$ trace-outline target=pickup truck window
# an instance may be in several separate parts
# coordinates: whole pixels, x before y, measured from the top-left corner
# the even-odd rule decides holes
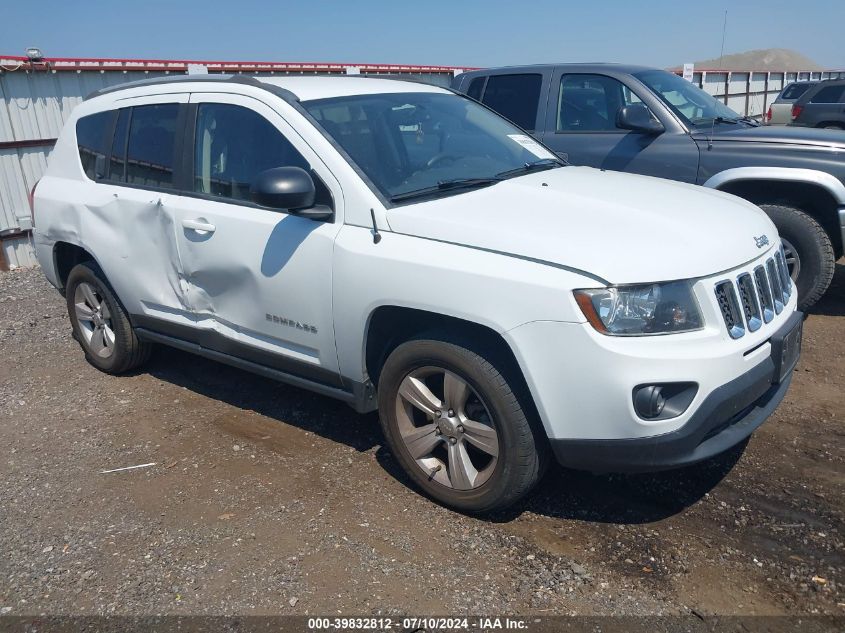
[[[630,89],[619,81],[605,75],[587,74],[570,74],[562,76],[558,98],[557,132],[628,132],[616,127],[616,114],[621,107],[642,102]]]
[[[634,77],[638,79],[651,90],[682,120],[689,126],[705,128],[718,123],[729,123],[734,124],[743,117],[715,98],[681,77],[670,72],[658,70],[650,70],[634,73]]]
[[[470,83],[466,94],[471,98],[480,101],[482,96],[482,92],[484,87],[484,83],[486,79],[486,76],[481,76],[473,79]]]
[[[481,186],[501,177],[511,177],[529,172],[527,166],[540,160],[549,161],[548,168],[559,166],[559,162],[551,152],[509,122],[471,100],[452,94],[422,92],[357,95],[307,101],[301,103],[330,138],[335,141],[382,195],[389,199],[445,184],[441,195],[454,195],[467,189],[449,187],[457,180],[470,180]]]
[[[481,102],[524,129],[533,131],[536,126],[536,121],[543,76],[539,74],[510,74],[489,76]]]

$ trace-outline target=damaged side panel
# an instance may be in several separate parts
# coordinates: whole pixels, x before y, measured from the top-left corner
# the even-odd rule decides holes
[[[166,194],[86,181],[69,181],[62,179],[45,179],[43,185],[39,185],[39,210],[52,216],[45,231],[38,234],[38,242],[46,244],[65,242],[82,247],[95,258],[129,313],[187,322],[192,320],[176,242],[173,218],[167,211]]]

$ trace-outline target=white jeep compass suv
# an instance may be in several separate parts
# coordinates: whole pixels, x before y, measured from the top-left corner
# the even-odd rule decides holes
[[[408,474],[428,495],[461,511],[485,512],[512,504],[536,484],[551,453],[564,465],[596,471],[663,470],[702,461],[741,442],[767,418],[785,395],[800,349],[801,319],[775,227],[760,209],[736,197],[675,182],[569,166],[508,121],[470,99],[436,87],[397,80],[347,77],[254,78],[194,76],[148,80],[101,90],[74,109],[34,195],[37,254],[48,280],[65,294],[74,334],[91,364],[108,373],[123,373],[145,362],[152,343],[166,344],[346,401],[361,413],[378,408],[387,443]]]

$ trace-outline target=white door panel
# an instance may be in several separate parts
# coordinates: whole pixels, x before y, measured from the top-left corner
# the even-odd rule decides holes
[[[198,125],[195,178],[196,194],[171,197],[181,261],[187,285],[187,298],[201,333],[200,344],[310,378],[337,382],[337,358],[332,317],[332,254],[340,223],[316,221],[254,206],[247,201],[230,199],[227,195],[245,195],[243,186],[229,183],[245,176],[230,165],[244,158],[236,151],[211,142],[209,130]],[[277,112],[251,97],[225,94],[192,94],[190,103],[244,106],[263,117],[282,133],[326,183],[334,196],[336,217],[342,218],[342,198],[337,182]],[[221,117],[211,135],[225,129],[225,117]]]
[[[88,204],[88,214],[81,214],[87,224],[83,228],[86,238],[97,242],[91,246],[98,255],[109,279],[133,316],[145,316],[189,326],[193,321],[193,315],[187,303],[187,285],[182,274],[173,211],[169,203],[172,192],[148,189],[151,183],[143,178],[144,172],[159,180],[173,167],[166,165],[166,160],[143,160],[130,156],[125,169],[121,155],[113,157],[109,169],[109,179],[86,184],[92,193],[85,198],[97,204]],[[188,103],[188,93],[150,96],[120,100],[118,106],[122,108]],[[175,139],[181,134],[176,124],[171,120],[169,147],[178,146]],[[143,130],[142,126],[134,129],[126,110],[126,129]],[[160,128],[155,142],[160,149],[162,141]],[[141,114],[133,117],[141,122]]]

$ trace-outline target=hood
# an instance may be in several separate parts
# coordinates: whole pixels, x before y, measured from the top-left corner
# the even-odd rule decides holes
[[[638,283],[704,277],[738,266],[761,255],[767,248],[758,248],[754,239],[766,235],[770,244],[775,245],[776,228],[759,208],[739,198],[710,189],[661,179],[581,167],[570,166],[515,178],[481,189],[390,209],[387,218],[392,231],[537,260],[577,271],[611,284]]]
[[[743,124],[730,125],[724,124],[717,124],[711,137],[709,129],[696,129],[691,136],[698,141],[706,141],[710,139],[714,142],[724,141],[769,143],[806,146],[837,150],[845,152],[845,131],[785,126],[777,126],[739,127]]]

